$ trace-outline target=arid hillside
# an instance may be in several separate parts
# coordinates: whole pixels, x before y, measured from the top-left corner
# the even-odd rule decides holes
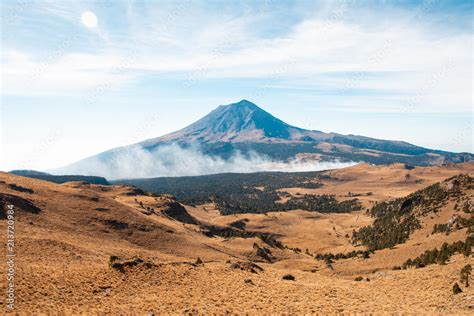
[[[473,265],[472,243],[474,188],[474,163],[432,167],[408,167],[404,165],[374,166],[366,164],[324,172],[327,176],[314,179],[318,186],[278,188],[281,193],[279,203],[305,196],[333,195],[338,203],[356,199],[361,209],[335,213],[324,210],[289,210],[221,215],[220,205],[211,201],[186,205],[170,195],[149,193],[134,187],[122,185],[101,185],[78,182],[59,184],[0,172],[0,228],[5,233],[7,229],[6,211],[9,204],[14,206],[15,244],[15,313],[22,314],[164,314],[287,313],[390,313],[469,314],[474,311],[474,285],[467,287],[460,277],[461,270],[468,264]],[[462,293],[453,294],[454,283],[459,285]],[[0,282],[0,291],[5,294],[6,282]],[[9,312],[2,298],[2,312]]]

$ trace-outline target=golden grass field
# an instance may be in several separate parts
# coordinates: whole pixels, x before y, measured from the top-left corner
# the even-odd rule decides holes
[[[452,294],[453,283],[458,282],[460,268],[474,260],[460,255],[453,256],[446,265],[434,264],[421,269],[391,270],[396,265],[444,243],[465,239],[466,228],[448,234],[431,234],[434,224],[447,222],[455,212],[452,204],[445,205],[440,212],[422,219],[422,228],[416,231],[406,243],[376,252],[367,259],[355,258],[336,261],[332,268],[304,253],[345,252],[363,248],[353,246],[346,234],[373,222],[364,210],[346,214],[327,214],[297,210],[288,212],[271,212],[267,214],[243,214],[223,216],[211,204],[194,207],[185,206],[187,212],[202,223],[224,227],[238,220],[247,219],[246,230],[276,233],[279,240],[290,247],[297,247],[303,250],[300,254],[288,249],[271,249],[276,259],[272,264],[255,256],[254,243],[263,244],[259,238],[235,238],[207,237],[196,224],[184,224],[161,213],[174,201],[168,196],[152,196],[137,194],[131,187],[93,185],[77,182],[57,184],[0,172],[0,193],[30,201],[41,210],[37,215],[17,207],[15,214],[15,244],[16,262],[14,314],[26,315],[37,314],[128,314],[132,315],[191,314],[282,314],[339,313],[472,315],[474,311],[474,285],[457,295]],[[474,175],[474,163],[418,168],[407,170],[402,165],[378,166],[363,164],[328,172],[333,179],[323,181],[324,186],[317,189],[286,188],[289,193],[335,194],[341,200],[349,198],[349,192],[365,195],[358,197],[367,209],[379,201],[402,196],[461,173]],[[119,271],[108,266],[110,255],[125,259],[139,257],[146,262]],[[250,271],[248,261],[252,261],[264,270]],[[10,184],[33,190],[33,194],[13,189]],[[0,220],[1,237],[5,239],[6,221]],[[281,279],[284,274],[294,275],[295,281]],[[6,292],[6,282],[0,282],[1,294]],[[143,207],[153,207],[155,211],[147,214]],[[2,313],[8,311],[2,298]],[[472,202],[474,194],[472,190],[467,192]],[[204,263],[194,264],[198,256]],[[353,281],[360,275],[365,281]],[[241,269],[235,268],[235,263],[240,263]]]

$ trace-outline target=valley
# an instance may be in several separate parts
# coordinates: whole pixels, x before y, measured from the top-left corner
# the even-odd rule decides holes
[[[472,217],[474,163],[439,166],[413,167],[402,164],[376,166],[367,164],[321,172],[278,174],[273,173],[217,175],[203,177],[138,180],[134,183],[92,184],[82,181],[56,183],[4,173],[0,173],[0,198],[3,209],[9,204],[14,205],[16,232],[16,312],[21,313],[126,313],[133,314],[286,313],[391,312],[412,313],[467,314],[472,311],[472,287],[465,287],[459,280],[460,269],[472,262]],[[222,188],[231,191],[247,188],[261,192],[267,191],[279,197],[271,205],[284,203],[285,199],[331,196],[337,204],[355,199],[360,207],[336,213],[324,208],[303,210],[299,205],[292,209],[252,212],[241,207],[239,211],[226,213],[210,192]],[[402,237],[373,245],[371,236],[379,230],[386,236],[407,218],[413,218],[417,225],[399,228]],[[415,261],[418,256],[436,247],[444,255],[443,261]],[[445,252],[444,245],[462,244],[459,251]],[[452,289],[454,283],[461,285],[462,293],[454,295]],[[423,263],[427,266],[406,265],[408,260]],[[6,230],[5,218],[0,220],[1,229]],[[223,194],[223,200],[228,202],[229,196]]]

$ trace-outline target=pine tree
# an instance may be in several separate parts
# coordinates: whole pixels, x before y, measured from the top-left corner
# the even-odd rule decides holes
[[[440,265],[444,265],[449,258],[449,248],[447,243],[445,241],[442,246],[438,254],[438,256],[437,260]]]
[[[463,253],[465,257],[469,257],[470,256],[472,252],[471,248],[473,245],[472,237],[468,236],[470,237],[467,237],[465,242],[464,245]]]
[[[472,268],[470,264],[468,264],[462,268],[460,274],[460,282],[465,283],[465,287],[469,287],[469,281],[471,276]]]

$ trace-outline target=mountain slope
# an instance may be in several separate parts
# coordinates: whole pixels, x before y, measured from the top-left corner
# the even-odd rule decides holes
[[[313,130],[307,130],[292,126],[273,116],[248,100],[244,100],[228,105],[221,105],[204,117],[192,124],[178,131],[132,145],[109,150],[56,171],[64,173],[69,172],[110,176],[99,171],[104,169],[119,170],[124,168],[123,157],[136,161],[148,161],[150,165],[155,162],[176,169],[175,162],[182,160],[181,157],[172,157],[174,149],[160,155],[142,157],[144,152],[149,153],[168,145],[178,145],[184,149],[197,148],[198,154],[226,160],[235,157],[237,152],[247,158],[256,153],[270,160],[287,161],[296,159],[303,161],[369,162],[374,164],[403,163],[422,166],[449,163],[467,162],[474,160],[474,155],[470,153],[454,153],[424,148],[401,141],[389,141],[360,136],[329,133]],[[169,156],[169,160],[161,161],[163,156]],[[148,176],[158,176],[163,175],[156,172]],[[190,169],[187,164],[184,169]]]
[[[232,142],[245,141],[265,141],[271,139],[277,139],[288,140],[297,131],[303,131],[303,130],[293,127],[278,119],[249,101],[243,100],[237,103],[226,105],[221,105],[200,120],[177,132],[156,139],[153,141],[160,141],[164,140],[171,141],[180,141],[178,140],[211,142],[222,141],[228,141]]]
[[[250,101],[243,100],[239,102],[227,105],[221,105],[200,120],[179,131],[140,143],[146,146],[168,141],[181,142],[189,142],[198,141],[204,143],[230,142],[235,143],[273,143],[277,142],[284,143],[292,142],[299,143],[315,143],[326,142],[350,146],[363,149],[371,149],[397,153],[401,152],[411,154],[423,154],[431,151],[402,141],[385,141],[361,136],[349,135],[343,135],[335,133],[324,133],[320,131],[307,130],[292,126],[273,116]]]

